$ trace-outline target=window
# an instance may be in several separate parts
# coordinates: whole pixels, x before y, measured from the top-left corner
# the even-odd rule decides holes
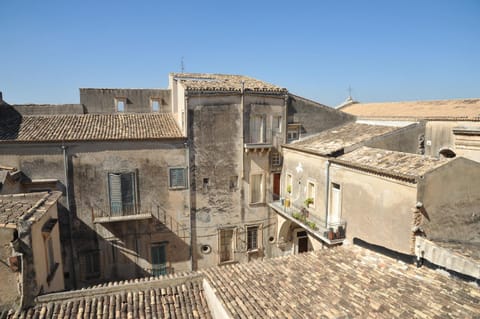
[[[280,133],[282,130],[282,116],[274,116],[273,118],[272,129],[274,133]]]
[[[259,248],[258,241],[258,233],[259,227],[257,226],[250,226],[248,227],[247,228],[247,251],[257,250]]]
[[[129,172],[127,173],[108,173],[108,179],[110,207],[110,211],[112,216],[118,216],[135,214],[136,210],[136,193],[135,172]]]
[[[185,188],[187,187],[186,168],[181,167],[183,168],[169,168],[169,187],[173,189]]]
[[[266,141],[266,115],[262,114],[264,115],[252,115],[250,121],[250,143],[265,143]]]
[[[286,192],[290,194],[292,194],[293,191],[292,176],[291,174],[287,174],[286,177]]]
[[[341,188],[339,184],[335,183],[331,183],[331,195],[330,216],[329,222],[333,224],[339,223],[340,222],[341,214]]]
[[[281,156],[279,152],[273,150],[271,153],[271,165],[274,166],[281,166]]]
[[[234,230],[232,229],[220,229],[219,232],[219,251],[220,263],[224,262],[233,261],[233,240]]]
[[[263,174],[252,174],[250,178],[250,203],[260,203],[264,202],[264,184],[263,180],[264,178]]]
[[[83,276],[85,279],[89,279],[96,278],[100,275],[100,255],[99,251],[91,251],[89,252],[85,252],[81,255],[83,255]]]
[[[53,245],[52,232],[58,221],[58,219],[54,218],[49,218],[43,225],[41,229],[42,235],[44,240],[45,254],[47,274],[47,282],[50,282],[56,269],[58,265],[55,261],[55,257]]]
[[[287,133],[287,141],[299,140],[299,131],[298,127],[294,126],[296,127],[289,127]]]
[[[48,274],[52,274],[55,269],[55,263],[53,245],[51,236],[49,236],[46,240],[47,261],[47,266]]]
[[[315,207],[315,195],[316,197],[315,190],[315,185],[314,183],[309,181],[307,184],[307,200],[311,199],[310,204],[309,202],[310,207]]]
[[[152,112],[159,112],[160,110],[160,99],[156,98],[152,98],[151,101],[151,108]]]
[[[126,98],[116,98],[115,101],[116,111],[119,112],[123,112],[125,111],[126,103]]]
[[[167,264],[166,249],[167,243],[165,242],[163,243],[157,244],[153,244],[151,247],[151,251],[152,275],[154,276],[158,276],[167,274]]]

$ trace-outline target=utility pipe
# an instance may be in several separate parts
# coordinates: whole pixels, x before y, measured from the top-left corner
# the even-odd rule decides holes
[[[328,219],[329,201],[329,187],[330,181],[329,170],[331,162],[328,160],[326,161],[325,172],[325,228],[329,227],[328,226]]]

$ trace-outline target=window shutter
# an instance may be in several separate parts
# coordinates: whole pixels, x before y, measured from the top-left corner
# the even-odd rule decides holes
[[[186,187],[186,169],[182,168],[171,168],[170,171],[170,186],[171,188],[175,188]]]
[[[121,179],[121,175],[119,174],[109,173],[108,175],[109,189],[110,203],[111,215],[113,216],[117,216],[122,215],[122,202]]]
[[[134,180],[135,176],[133,172],[121,174],[121,194],[123,213],[126,214],[134,214],[135,206],[135,197]]]

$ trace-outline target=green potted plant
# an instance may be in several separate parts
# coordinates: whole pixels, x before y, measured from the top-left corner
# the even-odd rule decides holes
[[[288,194],[291,194],[292,190],[292,186],[291,185],[287,185],[287,188],[286,189]]]
[[[310,207],[308,206],[314,203],[314,202],[313,198],[309,197],[305,199],[304,203],[307,208]]]

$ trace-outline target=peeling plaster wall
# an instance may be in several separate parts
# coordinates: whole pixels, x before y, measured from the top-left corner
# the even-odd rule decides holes
[[[167,242],[167,266],[169,271],[182,272],[190,269],[190,247],[188,189],[170,190],[168,186],[168,167],[187,167],[186,152],[183,140],[168,142],[87,142],[68,145],[70,192],[71,216],[62,208],[66,203],[65,196],[62,197],[59,213],[60,230],[66,274],[72,279],[74,272],[78,286],[88,285],[94,282],[119,279],[125,279],[141,276],[150,275],[151,265],[150,243]],[[107,174],[111,172],[130,171],[137,171],[138,193],[138,202],[144,210],[153,211],[155,216],[147,221],[134,221],[94,225],[92,215],[94,207],[109,210]],[[0,162],[4,165],[18,167],[30,178],[56,178],[65,186],[63,157],[60,145],[2,145],[0,149]],[[87,252],[100,251],[101,275],[84,281],[82,277],[82,260]],[[69,218],[71,222],[74,251],[68,250],[70,241]],[[75,271],[70,268],[71,257],[74,261]],[[117,261],[113,261],[114,250],[118,254]],[[116,243],[114,249],[111,241]]]
[[[244,135],[249,136],[249,117],[253,114],[267,114],[267,134],[271,134],[271,117],[280,115],[284,118],[284,96],[268,96],[244,95],[244,112],[242,113],[241,94],[237,95],[210,95],[188,96],[188,135],[191,140],[192,186],[192,209],[195,213],[195,226],[197,233],[197,242],[194,248],[197,267],[204,268],[219,264],[219,249],[218,228],[235,227],[234,261],[242,262],[257,258],[261,258],[270,251],[268,240],[270,236],[275,237],[276,217],[269,213],[266,203],[271,200],[269,151],[244,153]],[[250,173],[263,173],[265,203],[250,204]],[[259,239],[262,250],[255,254],[246,254],[246,225],[262,225]],[[199,249],[203,244],[212,247],[212,252],[204,254]],[[236,187],[231,187],[231,180],[236,180]]]
[[[422,220],[422,226],[428,239],[435,241],[440,241],[465,242],[474,243],[480,246],[480,164],[476,162],[463,158],[457,158],[449,163],[425,175],[419,186],[420,190],[418,200],[423,203],[424,212],[430,220],[425,217]]]

